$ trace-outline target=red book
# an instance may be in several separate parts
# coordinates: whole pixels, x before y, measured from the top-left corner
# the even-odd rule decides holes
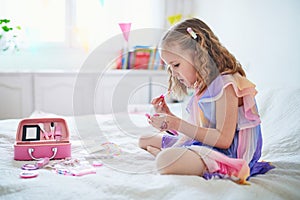
[[[136,51],[135,54],[134,69],[148,69],[148,65],[150,57],[150,51]]]

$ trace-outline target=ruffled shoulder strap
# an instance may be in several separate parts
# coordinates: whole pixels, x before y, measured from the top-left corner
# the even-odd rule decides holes
[[[204,111],[205,117],[209,119],[213,124],[215,121],[215,106],[214,102],[216,102],[223,94],[224,90],[227,86],[232,85],[234,89],[236,95],[243,98],[243,106],[239,108],[239,120],[238,124],[240,128],[245,128],[250,126],[252,127],[258,125],[260,122],[259,115],[257,109],[255,100],[255,96],[257,92],[255,88],[255,84],[254,84],[245,77],[242,76],[238,73],[234,73],[236,74],[221,75],[216,78],[208,87],[204,93],[201,97],[198,102],[199,107]]]

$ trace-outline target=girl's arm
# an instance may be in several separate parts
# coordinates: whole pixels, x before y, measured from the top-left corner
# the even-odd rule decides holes
[[[226,149],[230,147],[234,136],[237,123],[238,111],[238,98],[235,93],[233,88],[230,84],[229,86],[225,88],[222,96],[216,103],[216,128],[205,128],[196,126],[185,121],[179,118],[174,116],[160,117],[151,117],[150,123],[155,127],[162,130],[162,128],[171,129],[177,130],[182,133],[191,138],[193,138],[203,143],[208,145]]]

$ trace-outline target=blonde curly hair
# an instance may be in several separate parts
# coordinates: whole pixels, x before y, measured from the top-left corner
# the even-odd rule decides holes
[[[196,75],[197,79],[196,83],[197,95],[200,95],[217,76],[221,74],[233,74],[237,72],[243,76],[247,76],[241,65],[236,59],[221,43],[209,27],[202,21],[196,18],[188,19],[175,25],[170,29],[167,32],[160,41],[160,50],[171,51],[176,46],[180,47],[180,51],[185,52],[189,51],[195,53],[193,57],[193,63],[196,70]],[[187,87],[181,83],[174,77],[173,78],[171,70],[168,66],[169,78],[169,89],[175,94],[180,97],[187,94]],[[187,32],[187,28],[191,28],[197,36],[196,40]]]

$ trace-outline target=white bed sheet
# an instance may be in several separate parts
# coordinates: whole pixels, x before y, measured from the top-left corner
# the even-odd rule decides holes
[[[107,141],[116,143],[122,149],[122,154],[111,159],[102,159],[104,166],[96,168],[96,173],[79,177],[74,177],[55,174],[51,170],[40,169],[38,178],[26,179],[19,178],[20,168],[22,164],[31,162],[13,160],[13,147],[17,126],[20,119],[2,120],[0,126],[0,199],[126,199],[251,199],[300,199],[300,88],[295,88],[289,89],[264,90],[258,96],[258,102],[263,124],[262,126],[264,142],[262,160],[271,161],[276,168],[263,175],[256,176],[250,179],[251,185],[238,185],[229,180],[208,180],[195,176],[169,175],[159,175],[155,170],[154,157],[137,147],[137,138],[143,134],[154,131],[148,124],[143,114],[147,111],[139,106],[130,109],[130,114],[122,113],[117,114],[80,116],[76,118],[68,116],[59,116],[66,119],[71,133],[72,157],[81,159],[85,158],[90,162],[101,159],[89,156],[90,146]],[[39,112],[35,112],[31,117],[52,117],[57,115]],[[173,106],[179,114],[182,106]]]

